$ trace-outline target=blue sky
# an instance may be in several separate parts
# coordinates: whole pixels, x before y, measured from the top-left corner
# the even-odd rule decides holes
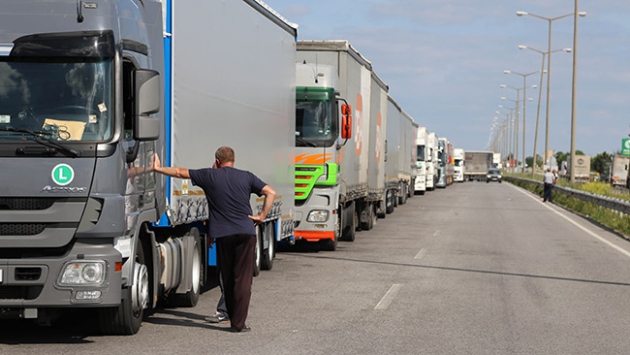
[[[504,73],[504,69],[525,74],[541,70],[542,55],[530,50],[518,50],[519,44],[547,52],[548,21],[529,16],[516,17],[516,11],[524,11],[550,19],[574,12],[574,0],[337,0],[262,0],[291,22],[298,24],[298,39],[346,39],[372,63],[374,71],[390,86],[390,94],[416,122],[441,136],[447,137],[456,147],[472,150],[485,149],[488,143],[494,116],[503,121],[507,116],[494,111],[510,112],[497,106],[514,107],[515,103],[500,97],[516,100],[517,91],[499,86],[523,87],[523,76]],[[588,13],[579,18],[577,68],[576,148],[591,156],[606,151],[610,153],[621,150],[621,139],[630,135],[630,0],[580,0],[579,11]],[[552,54],[549,148],[558,151],[570,151],[571,129],[572,54],[558,52]],[[573,17],[553,21],[552,51],[573,46]],[[532,156],[538,97],[538,89],[527,89],[527,97],[535,100],[528,102],[526,120],[526,156]],[[542,154],[544,147],[546,112],[546,83],[543,83],[537,154]],[[539,73],[527,76],[527,86],[539,85]],[[520,130],[519,158],[522,153],[522,116],[521,112]]]

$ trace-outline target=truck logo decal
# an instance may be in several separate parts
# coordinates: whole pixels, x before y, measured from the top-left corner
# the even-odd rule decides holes
[[[360,156],[362,148],[362,134],[363,136],[362,129],[362,96],[359,94],[357,94],[355,109],[355,124],[356,122],[355,131],[355,143],[356,155]]]
[[[74,177],[74,171],[72,167],[67,164],[58,164],[52,169],[51,176],[53,181],[58,185],[63,186],[67,185],[73,181]]]

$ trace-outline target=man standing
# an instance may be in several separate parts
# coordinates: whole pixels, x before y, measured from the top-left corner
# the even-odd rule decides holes
[[[225,300],[232,331],[243,332],[251,330],[245,324],[249,307],[254,269],[256,237],[255,227],[264,221],[274,203],[275,190],[250,172],[234,168],[235,156],[232,148],[223,146],[217,149],[215,156],[215,168],[190,169],[178,167],[161,167],[158,155],[154,159],[154,171],[176,178],[190,178],[193,184],[202,188],[208,200],[210,237],[215,238],[217,247],[217,261],[223,284]],[[250,197],[252,193],[265,196],[262,209],[257,215],[253,215],[250,204]]]
[[[548,199],[551,203],[552,197],[552,189],[554,181],[554,176],[550,168],[548,168],[545,173],[543,177],[544,189],[543,202],[546,202]]]

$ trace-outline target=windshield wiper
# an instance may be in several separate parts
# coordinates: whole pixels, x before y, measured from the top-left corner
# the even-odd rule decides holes
[[[48,147],[57,149],[63,153],[69,156],[73,157],[77,157],[81,154],[79,152],[73,149],[67,147],[61,144],[56,141],[42,136],[47,135],[52,135],[52,132],[37,131],[33,131],[25,129],[19,128],[0,128],[0,131],[9,132],[24,133],[35,137],[34,141],[40,144]]]

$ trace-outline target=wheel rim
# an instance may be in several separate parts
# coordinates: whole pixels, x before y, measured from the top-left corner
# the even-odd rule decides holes
[[[131,290],[132,298],[132,309],[135,317],[138,317],[141,313],[148,305],[149,293],[149,281],[148,270],[146,265],[136,262],[134,268],[134,283]]]
[[[192,267],[192,289],[195,294],[199,293],[200,284],[201,276],[201,262],[199,246],[198,244],[195,244],[195,251],[193,256]]]

